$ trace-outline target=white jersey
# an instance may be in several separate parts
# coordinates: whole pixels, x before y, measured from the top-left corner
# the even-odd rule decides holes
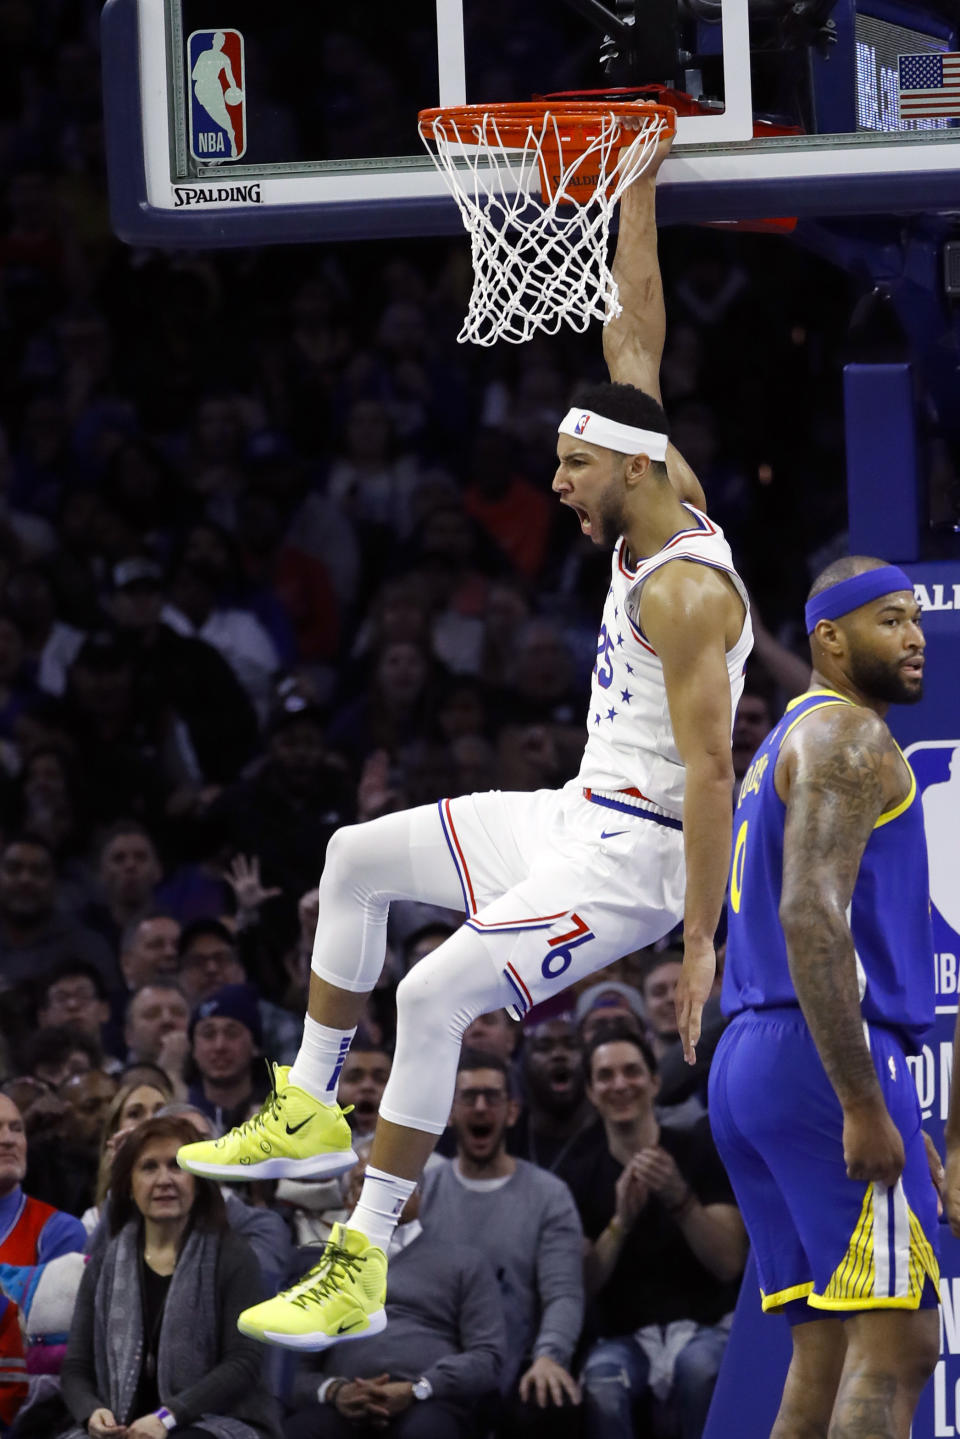
[[[673,735],[661,662],[640,628],[639,615],[642,586],[651,573],[678,557],[704,564],[728,573],[747,610],[741,635],[726,657],[731,696],[731,715],[735,713],[743,688],[744,667],[754,642],[746,588],[734,569],[731,551],[720,528],[692,506],[685,505],[694,522],[691,528],[678,532],[655,554],[631,568],[624,559],[625,543],[621,537],[612,556],[612,579],[604,607],[591,688],[591,702],[587,720],[588,738],[576,783],[601,794],[631,791],[627,803],[678,818],[682,815],[685,772]]]

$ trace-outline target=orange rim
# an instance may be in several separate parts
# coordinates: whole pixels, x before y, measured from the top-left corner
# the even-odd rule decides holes
[[[488,138],[481,133],[464,133],[464,128],[487,119],[494,124],[503,142],[523,144],[531,126],[550,116],[563,126],[564,132],[562,138],[564,145],[585,146],[597,137],[598,122],[611,116],[623,122],[658,118],[664,122],[664,136],[674,134],[676,113],[671,107],[643,101],[610,103],[596,102],[537,103],[531,102],[476,104],[425,109],[418,116],[420,126],[429,132],[439,121],[457,126],[457,144],[485,144]],[[633,127],[623,124],[628,134]]]

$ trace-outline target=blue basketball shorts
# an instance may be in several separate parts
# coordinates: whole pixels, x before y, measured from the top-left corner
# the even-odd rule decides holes
[[[906,1164],[895,1187],[848,1179],[843,1156],[841,1107],[820,1060],[812,1035],[798,1007],[740,1013],[722,1036],[712,1064],[709,1083],[709,1113],[715,1141],[730,1178],[757,1260],[763,1310],[786,1313],[793,1322],[825,1317],[821,1311],[844,1312],[878,1309],[935,1307],[938,1299],[939,1261],[937,1201],[927,1161],[916,1089],[901,1043],[891,1031],[871,1027],[868,1037],[886,1105],[905,1142]]]

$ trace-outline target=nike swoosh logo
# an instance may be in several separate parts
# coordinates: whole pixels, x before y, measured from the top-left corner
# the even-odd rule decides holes
[[[601,834],[601,839],[612,838],[627,832],[628,831],[621,831],[609,832],[603,831]]]
[[[336,1331],[339,1334],[345,1333],[358,1327],[355,1321],[350,1323],[341,1324]]]
[[[309,1116],[295,1126],[286,1125],[286,1131],[288,1135],[292,1135],[296,1133],[312,1121],[313,1116]]]

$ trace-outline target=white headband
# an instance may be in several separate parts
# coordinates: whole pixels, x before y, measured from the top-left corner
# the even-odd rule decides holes
[[[558,433],[583,439],[590,443],[627,455],[646,454],[652,461],[665,462],[669,440],[665,434],[625,425],[590,411],[570,409],[558,428]]]

